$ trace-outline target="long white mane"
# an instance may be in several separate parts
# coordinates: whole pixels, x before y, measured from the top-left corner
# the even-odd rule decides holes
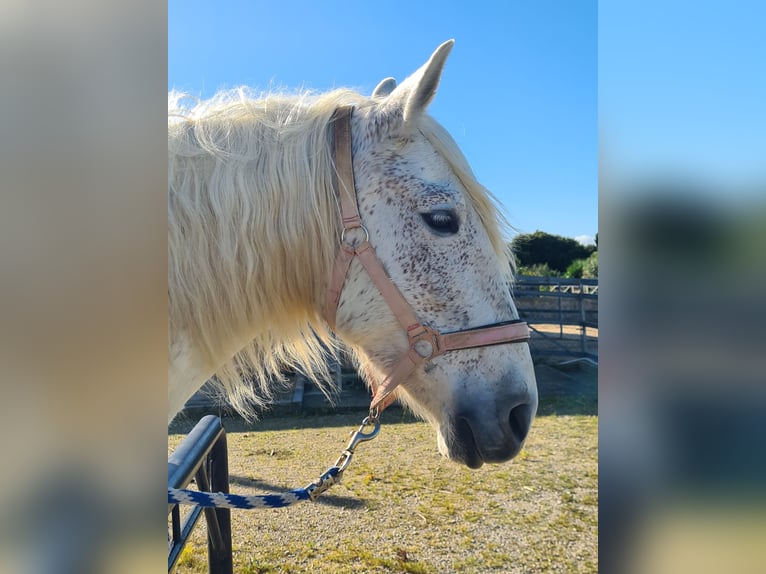
[[[333,161],[328,140],[328,123],[336,107],[352,104],[360,109],[376,105],[374,101],[351,90],[337,90],[319,96],[270,94],[257,99],[241,88],[185,107],[190,98],[177,92],[169,95],[168,145],[169,161],[169,327],[171,342],[182,338],[210,364],[233,406],[244,413],[270,396],[286,368],[293,368],[320,382],[329,380],[326,364],[326,351],[335,349],[335,341],[320,314],[326,281],[336,254],[340,233],[338,209],[332,186]],[[427,115],[422,116],[419,128],[435,147],[447,159],[466,189],[498,255],[510,258],[504,234],[505,221],[490,194],[476,180],[450,135]],[[254,380],[255,386],[242,384],[242,378]],[[243,339],[251,342],[241,349]]]

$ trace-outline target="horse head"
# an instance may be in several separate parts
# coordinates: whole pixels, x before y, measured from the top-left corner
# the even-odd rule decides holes
[[[510,294],[511,267],[499,213],[489,193],[478,183],[452,138],[425,111],[434,97],[452,41],[440,46],[425,65],[399,85],[390,77],[382,81],[369,98],[348,90],[336,90],[316,98],[276,94],[253,99],[244,92],[225,93],[189,108],[178,104],[179,94],[169,94],[168,141],[169,163],[168,244],[169,356],[169,421],[204,382],[214,376],[232,406],[247,416],[267,401],[287,364],[321,381],[327,374],[325,350],[334,343],[327,325],[356,353],[364,378],[390,391],[395,385],[398,398],[437,426],[441,452],[472,467],[508,460],[520,451],[536,409],[537,395],[533,368],[526,339],[526,326],[508,324],[519,318]],[[338,255],[353,249],[358,251],[336,274]],[[370,274],[364,265],[374,251],[377,271]],[[342,215],[353,203],[352,228],[346,216],[338,218],[338,198]],[[345,142],[346,153],[337,154],[338,142]],[[327,144],[332,133],[335,151]]]
[[[356,107],[351,118],[353,173],[359,213],[366,233],[386,273],[422,324],[443,334],[519,318],[510,291],[511,263],[502,231],[502,217],[495,208],[490,194],[480,185],[450,135],[425,112],[438,87],[443,67],[453,42],[442,43],[425,65],[397,86],[390,77],[379,84],[368,105]],[[437,427],[439,450],[452,459],[477,469],[485,462],[504,462],[517,455],[523,444],[537,408],[536,380],[527,342],[460,349],[439,355],[418,368],[397,388],[398,398]],[[370,380],[384,380],[408,348],[408,337],[391,308],[358,259],[350,263],[334,318],[336,332],[358,357],[361,372]]]

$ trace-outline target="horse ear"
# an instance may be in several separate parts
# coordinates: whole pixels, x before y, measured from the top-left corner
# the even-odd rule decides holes
[[[389,95],[393,91],[396,86],[396,80],[392,77],[388,77],[381,81],[374,89],[371,98],[382,98]]]
[[[425,64],[393,90],[383,103],[385,107],[400,114],[403,121],[406,124],[418,115],[424,112],[436,93],[446,59],[452,48],[455,40],[448,40],[439,46]]]

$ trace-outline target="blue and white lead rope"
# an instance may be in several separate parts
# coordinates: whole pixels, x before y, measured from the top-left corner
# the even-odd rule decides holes
[[[278,508],[288,506],[294,503],[309,499],[307,491],[303,489],[298,489],[281,494],[265,495],[255,495],[251,496],[220,493],[212,493],[181,489],[172,489],[168,488],[168,504],[184,504],[205,507],[244,509],[265,508]]]
[[[342,474],[351,462],[355,449],[359,443],[371,440],[378,435],[380,428],[380,423],[377,412],[372,412],[366,417],[356,431],[351,433],[351,438],[347,446],[336,461],[335,465],[331,467],[314,482],[301,489],[292,490],[282,494],[260,495],[239,495],[223,493],[213,493],[193,490],[168,488],[168,505],[180,504],[193,505],[202,507],[246,509],[265,508],[279,508],[284,507],[307,500],[315,501],[323,492],[341,481]],[[373,425],[373,430],[368,433],[363,432],[368,425]]]
[[[318,481],[310,484],[306,487],[279,494],[259,495],[242,495],[222,493],[215,493],[184,489],[168,488],[168,504],[173,505],[177,504],[194,505],[202,507],[245,509],[268,508],[279,508],[289,506],[295,503],[310,500],[314,500],[323,492],[339,482],[342,470],[338,467],[332,467],[320,477]]]

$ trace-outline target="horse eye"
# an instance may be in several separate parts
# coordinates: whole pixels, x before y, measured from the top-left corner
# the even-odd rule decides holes
[[[451,210],[437,210],[431,212],[421,213],[421,217],[431,230],[441,235],[452,235],[458,232],[459,228],[459,219],[456,213]]]

